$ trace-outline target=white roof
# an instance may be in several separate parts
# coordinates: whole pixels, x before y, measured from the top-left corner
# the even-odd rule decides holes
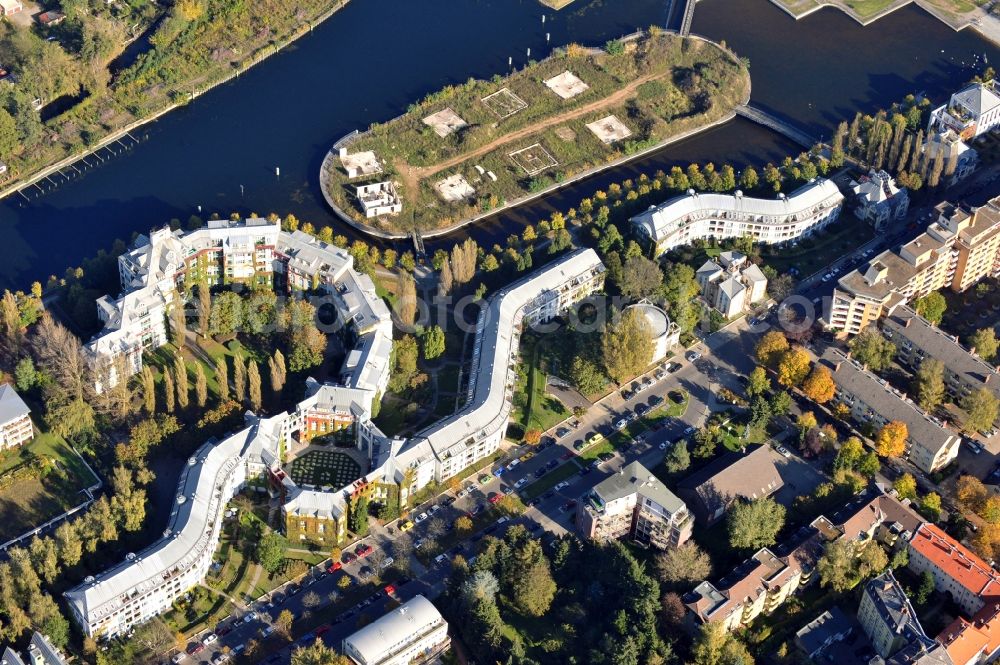
[[[17,393],[13,387],[6,383],[0,385],[0,425],[4,424],[29,414],[30,410]]]
[[[994,91],[991,85],[980,83],[973,83],[964,89],[952,95],[952,104],[958,104],[979,117],[1000,106],[1000,97]]]
[[[232,485],[232,475],[249,463],[262,463],[262,450],[266,447],[276,451],[278,442],[275,438],[275,423],[286,418],[284,413],[269,419],[261,420],[218,443],[207,442],[189,459],[178,484],[178,492],[164,537],[140,553],[103,573],[93,581],[76,587],[65,594],[70,603],[92,622],[99,620],[111,613],[127,599],[161,585],[173,575],[185,571],[209,548],[215,548],[214,534],[224,503],[219,491]]]
[[[883,170],[876,171],[872,169],[867,176],[863,176],[859,181],[851,181],[850,186],[853,193],[863,199],[867,204],[877,204],[887,201],[896,195],[900,191],[893,178]]]
[[[438,625],[445,623],[444,618],[433,604],[422,595],[418,595],[405,603],[344,639],[345,651],[349,647],[369,665],[382,662],[402,645],[412,642]]]
[[[733,195],[710,193],[690,194],[673,199],[630,218],[632,223],[645,228],[647,233],[654,241],[658,242],[682,228],[690,217],[716,216],[721,217],[728,211],[759,216],[755,223],[784,223],[790,215],[810,215],[814,209],[831,199],[842,200],[842,194],[833,182],[825,179],[818,179],[796,190],[785,198],[765,199],[746,197],[738,193]]]
[[[670,319],[664,310],[648,302],[641,302],[627,307],[625,311],[635,308],[644,315],[652,334],[652,338],[655,339],[666,334],[670,327]]]
[[[552,291],[577,278],[587,276],[590,272],[603,266],[595,250],[587,248],[576,251],[544,267],[540,271],[501,290],[490,299],[489,306],[481,315],[477,327],[481,332],[478,336],[470,376],[475,377],[475,386],[470,400],[462,410],[418,433],[414,438],[427,440],[438,457],[445,460],[458,447],[488,436],[500,427],[505,427],[511,408],[509,393],[512,387],[512,374],[516,361],[518,333],[525,308],[547,297]]]

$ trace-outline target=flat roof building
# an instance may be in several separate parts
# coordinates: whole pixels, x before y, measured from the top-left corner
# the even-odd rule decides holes
[[[422,595],[418,595],[410,600],[344,639],[342,646],[342,652],[359,665],[420,665],[443,653],[450,644],[447,623],[434,605]]]
[[[732,194],[696,193],[692,190],[686,195],[665,202],[631,218],[630,222],[639,233],[652,241],[657,255],[688,244],[697,239],[752,237],[756,242],[764,244],[780,244],[808,236],[839,218],[844,197],[832,180],[817,179],[786,195],[782,194],[776,199],[761,199],[744,196],[739,190]]]

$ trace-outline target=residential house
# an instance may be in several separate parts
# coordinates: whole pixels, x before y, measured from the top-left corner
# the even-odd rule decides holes
[[[928,570],[934,578],[936,590],[951,597],[958,606],[969,616],[974,616],[989,603],[991,598],[1000,598],[1000,576],[992,566],[934,524],[927,523],[922,525],[914,534],[908,545],[909,560],[908,568],[918,575]]]
[[[647,546],[662,550],[679,546],[689,539],[692,531],[693,519],[684,503],[648,470],[637,461],[629,464],[596,485],[578,504],[576,519],[578,529],[584,537],[601,541],[628,538]]]
[[[858,612],[858,620],[876,652],[884,659],[888,659],[913,642],[923,642],[929,645],[934,641],[927,636],[904,590],[890,570],[865,583]]]
[[[777,199],[762,199],[747,197],[739,190],[733,194],[697,193],[691,190],[685,195],[651,208],[631,218],[630,222],[639,234],[650,241],[659,255],[697,240],[749,237],[762,244],[782,244],[806,237],[824,228],[839,217],[844,197],[833,182],[825,179],[816,179],[788,194],[779,194]]]
[[[21,0],[0,0],[0,16],[10,16],[23,10],[23,5]]]
[[[752,305],[762,302],[766,299],[767,278],[757,265],[750,263],[745,255],[736,251],[726,251],[721,253],[717,261],[710,259],[696,271],[696,279],[702,291],[702,296],[707,305],[718,311],[726,320],[731,319],[749,310]]]
[[[677,491],[698,520],[709,526],[717,522],[733,502],[739,499],[750,500],[767,497],[776,492],[784,485],[775,463],[776,455],[768,446],[751,445],[738,452],[731,451],[723,455],[679,483]]]
[[[936,131],[952,130],[963,140],[972,140],[996,128],[1000,123],[1000,93],[994,80],[972,83],[952,95],[948,103],[933,110],[930,116],[927,134],[930,135]]]
[[[945,130],[933,132],[928,138],[923,148],[926,159],[934,161],[940,153],[943,163],[942,183],[951,186],[966,178],[974,172],[978,165],[978,152],[970,146],[952,129]]]
[[[892,177],[886,171],[872,169],[867,176],[863,176],[857,181],[852,180],[849,185],[853,195],[854,213],[858,218],[869,222],[877,229],[882,229],[888,222],[905,218],[909,204],[908,191],[904,188],[899,188]]]
[[[815,619],[796,631],[795,644],[810,660],[814,660],[825,649],[834,643],[842,641],[850,635],[854,628],[854,624],[838,605],[823,612]]]
[[[906,425],[908,435],[906,456],[914,464],[927,473],[932,473],[948,465],[957,457],[961,439],[959,433],[949,428],[919,408],[912,400],[885,381],[865,368],[838,348],[828,347],[818,362],[830,370],[836,387],[833,403],[847,408],[853,420],[860,425],[867,425],[873,430],[879,430],[889,422],[898,421]]]
[[[32,422],[30,418],[30,410],[10,384],[0,384],[0,451],[19,446],[33,439],[34,434]]]
[[[24,659],[10,647],[4,649],[0,658],[0,665],[66,665],[67,661],[59,649],[55,647],[47,637],[37,631],[32,634],[28,647],[27,655]]]

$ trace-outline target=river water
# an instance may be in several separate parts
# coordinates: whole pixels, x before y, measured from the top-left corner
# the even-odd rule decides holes
[[[318,167],[330,144],[345,133],[402,113],[410,102],[444,85],[505,72],[511,57],[516,66],[547,54],[546,32],[553,46],[572,41],[593,45],[667,19],[668,3],[662,0],[579,0],[560,12],[549,11],[533,0],[356,0],[281,54],[143,129],[139,146],[81,177],[39,195],[35,188],[0,202],[0,285],[23,288],[33,280],[60,273],[113,242],[177,217],[185,221],[190,214],[291,212],[304,221],[342,227],[322,201],[317,182]],[[983,57],[1000,64],[1000,51],[972,32],[956,33],[916,7],[905,7],[865,29],[837,10],[825,9],[797,22],[764,0],[704,0],[698,4],[693,32],[724,41],[751,61],[752,103],[791,120],[817,136],[829,136],[832,126],[858,109],[870,111],[916,91],[940,100],[982,66]],[[607,174],[590,178],[543,200],[495,216],[440,243],[449,244],[467,234],[490,243],[558,209],[565,209],[610,181],[690,162],[761,163],[799,152],[789,141],[739,118]]]

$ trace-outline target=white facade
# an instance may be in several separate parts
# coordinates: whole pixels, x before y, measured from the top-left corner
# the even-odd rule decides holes
[[[383,215],[396,214],[402,211],[402,202],[393,183],[388,181],[356,186],[356,196],[367,219]]]
[[[767,278],[756,265],[749,263],[746,256],[736,251],[726,251],[721,254],[718,261],[709,260],[696,271],[696,280],[702,290],[702,297],[709,306],[717,310],[727,319],[731,319],[749,310],[752,305],[762,302],[766,299]]]
[[[0,451],[21,445],[33,439],[33,424],[30,418],[30,410],[10,384],[0,384]]]
[[[952,129],[964,140],[974,139],[996,128],[1000,123],[1000,93],[994,80],[984,83],[973,83],[951,96],[949,103],[932,111],[928,128],[928,135],[936,130]]]
[[[672,321],[664,310],[646,301],[642,301],[626,308],[623,313],[633,309],[637,310],[643,314],[652,334],[653,350],[652,365],[666,358],[671,349],[679,344],[680,329],[678,325]]]
[[[745,197],[739,190],[732,195],[692,192],[650,209],[631,218],[630,222],[655,245],[657,255],[699,239],[720,239],[750,236],[757,242],[767,244],[779,244],[810,235],[838,218],[844,197],[833,182],[818,178],[786,196],[782,194],[774,200]]]
[[[448,624],[433,604],[422,595],[418,595],[405,603],[344,639],[342,647],[342,652],[359,665],[418,665],[443,652],[449,645]]]
[[[889,221],[903,219],[908,211],[909,200],[907,190],[897,186],[894,179],[885,171],[872,169],[867,176],[862,177],[859,181],[851,181],[850,186],[855,202],[855,214],[859,219],[869,221],[876,229],[880,229]]]

